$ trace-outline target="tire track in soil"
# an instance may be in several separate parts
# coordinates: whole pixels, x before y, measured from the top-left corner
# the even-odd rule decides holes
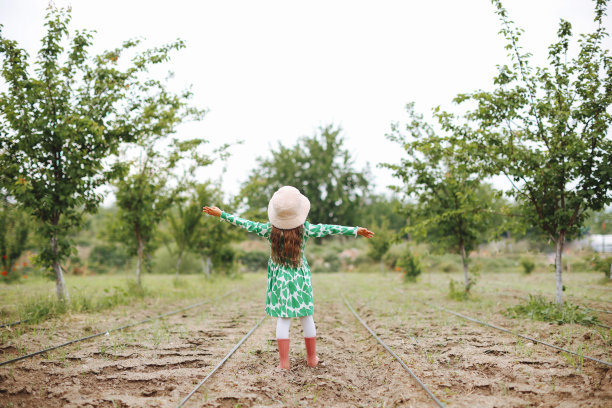
[[[515,338],[481,326],[469,324],[461,325],[460,321],[449,320],[443,312],[427,310],[423,305],[411,311],[409,315],[394,314],[390,316],[357,302],[361,306],[357,311],[367,323],[413,370],[438,398],[454,407],[503,407],[532,406],[555,407],[559,406],[598,407],[608,406],[612,397],[612,370],[597,364],[587,362],[580,373],[565,361],[561,355],[544,346],[517,342]],[[418,346],[409,337],[414,335],[418,341]]]
[[[210,378],[185,406],[192,407],[268,407],[272,406],[361,407],[383,406],[388,407],[419,407],[435,405],[404,369],[360,324],[339,299],[334,301],[318,302],[317,309],[325,313],[315,313],[315,322],[317,326],[317,352],[322,364],[313,369],[307,366],[301,326],[298,319],[293,319],[290,334],[290,359],[291,369],[287,371],[277,369],[278,357],[275,335],[276,318],[268,318],[214,376]]]
[[[16,406],[31,407],[157,407],[174,406],[227,352],[244,334],[263,312],[260,291],[242,291],[215,304],[211,304],[157,321],[132,328],[124,332],[116,332],[93,341],[85,342],[52,352],[47,358],[37,357],[0,369],[0,407]]]

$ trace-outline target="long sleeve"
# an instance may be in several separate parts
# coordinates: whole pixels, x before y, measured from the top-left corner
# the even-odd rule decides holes
[[[271,231],[271,227],[270,223],[261,223],[241,218],[235,215],[224,212],[222,212],[220,218],[225,221],[237,226],[241,227],[262,237],[267,238]]]
[[[357,231],[359,227],[353,227],[336,225],[318,224],[311,224],[307,222],[304,226],[306,234],[310,237],[323,237],[329,235],[336,235],[357,236]]]

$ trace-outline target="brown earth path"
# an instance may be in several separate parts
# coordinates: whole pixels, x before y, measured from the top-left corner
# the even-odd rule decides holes
[[[307,366],[301,325],[297,319],[292,323],[290,334],[291,343],[290,358],[291,369],[287,372],[275,368],[278,363],[275,338],[275,319],[266,319],[262,325],[244,344],[245,350],[234,357],[194,395],[186,406],[191,407],[274,407],[279,406],[314,407],[426,407],[435,405],[394,358],[388,354],[356,320],[343,303],[337,299],[333,301],[319,301],[316,308],[322,313],[315,314],[318,334],[317,345],[321,365],[313,369]]]
[[[275,340],[275,319],[269,317],[238,350],[187,403],[189,407],[244,407],[293,406],[342,407],[390,407],[435,406],[425,393],[399,365],[358,322],[342,302],[340,294],[345,294],[365,321],[408,365],[436,396],[451,407],[503,407],[532,406],[599,407],[612,406],[612,370],[589,362],[578,370],[556,352],[539,345],[530,345],[512,336],[466,322],[411,301],[410,288],[398,290],[402,283],[396,276],[314,275],[318,352],[323,364],[314,369],[307,367],[299,320],[293,320],[291,331],[291,371],[281,371],[275,368],[278,362]],[[38,357],[0,368],[0,407],[20,406],[29,407],[91,406],[114,407],[173,407],[189,393],[262,316],[265,297],[265,275],[246,282],[249,288],[227,299],[159,321],[67,348],[44,357]],[[540,327],[539,338],[546,339],[546,324],[513,321],[493,313],[497,325]],[[424,293],[416,293],[412,296],[425,299]]]

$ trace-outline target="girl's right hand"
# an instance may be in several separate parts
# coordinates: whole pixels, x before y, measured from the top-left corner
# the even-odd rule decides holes
[[[207,213],[209,215],[220,217],[222,213],[222,212],[219,208],[212,206],[214,207],[209,207],[205,206],[204,208],[203,206],[203,212]]]
[[[371,231],[365,228],[361,227],[359,227],[357,233],[357,234],[366,238],[372,238],[375,234]]]

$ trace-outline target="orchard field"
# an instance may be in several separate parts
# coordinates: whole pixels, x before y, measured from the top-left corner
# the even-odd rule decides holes
[[[352,315],[343,297],[444,405],[460,407],[572,406],[603,407],[612,403],[612,369],[582,356],[612,361],[612,330],[601,326],[551,323],[509,317],[506,311],[529,293],[554,294],[554,282],[549,273],[541,272],[527,276],[511,272],[483,274],[469,300],[451,300],[448,296],[448,279],[460,279],[460,273],[425,272],[416,283],[406,283],[399,272],[377,273],[320,273],[313,276],[320,367],[307,368],[300,324],[295,320],[291,330],[291,370],[284,375],[275,368],[279,360],[275,342],[275,319],[268,317],[221,367],[187,402],[186,406],[229,407],[274,406],[368,407],[434,406],[434,402]],[[2,328],[1,361],[200,302],[211,301],[192,309],[0,367],[0,407],[45,406],[171,407],[178,404],[264,315],[266,276],[262,273],[249,273],[230,278],[207,279],[202,275],[182,276],[179,284],[173,284],[171,276],[151,275],[145,278],[145,295],[130,297],[126,276],[68,277],[68,285],[75,296],[83,295],[82,305],[97,304],[120,292],[125,298],[105,308],[70,312],[35,323]],[[593,309],[612,311],[612,283],[602,284],[601,273],[567,273],[567,297]],[[52,292],[52,282],[39,281],[9,288],[1,286],[4,316],[27,297],[22,291]],[[440,306],[578,353],[572,355],[456,317],[432,305]],[[600,325],[612,325],[612,314],[597,312]]]
[[[328,2],[248,2],[238,7],[232,2],[82,2],[0,1],[0,407],[247,407],[290,406],[345,407],[612,407],[612,60],[608,0],[539,2],[490,0],[465,7],[457,2]],[[300,268],[306,221],[320,225],[307,253],[312,274],[320,365],[308,368],[299,322],[291,330],[291,370],[279,370],[274,318],[264,316],[269,259]],[[287,185],[299,190],[282,212],[292,224],[274,221],[275,194]],[[308,302],[310,295],[279,274],[281,297]]]

